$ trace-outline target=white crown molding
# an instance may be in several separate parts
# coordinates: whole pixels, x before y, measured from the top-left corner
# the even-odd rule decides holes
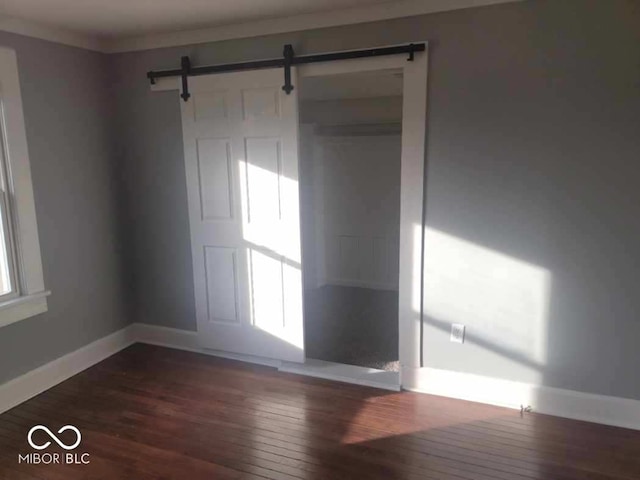
[[[68,30],[46,26],[36,23],[16,18],[8,17],[0,17],[0,31],[8,32],[76,47],[88,50],[105,52],[104,46],[98,38],[80,34]]]
[[[379,21],[446,11],[520,1],[524,0],[401,0],[362,7],[334,10],[328,12],[298,15],[202,29],[117,39],[106,44],[104,52],[111,53],[145,50],[205,43],[234,39],[244,38],[345,25]]]
[[[361,7],[335,10],[324,12],[269,19],[202,29],[189,30],[108,40],[103,40],[96,36],[85,35],[62,28],[52,27],[21,19],[9,17],[0,17],[0,30],[90,50],[106,53],[114,53],[172,47],[275,34],[362,23],[372,22],[489,5],[515,2],[524,0],[402,0]]]

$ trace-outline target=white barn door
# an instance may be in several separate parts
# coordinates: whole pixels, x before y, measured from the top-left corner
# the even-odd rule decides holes
[[[203,347],[237,353],[291,361],[304,361],[301,259],[298,180],[298,132],[297,89],[287,96],[282,90],[283,72],[280,68],[194,77],[189,78],[191,98],[181,104],[193,263],[198,336]],[[295,68],[292,73],[295,82]]]

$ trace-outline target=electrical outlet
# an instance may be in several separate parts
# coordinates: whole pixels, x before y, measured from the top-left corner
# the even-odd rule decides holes
[[[465,329],[465,325],[459,324],[451,324],[451,330],[450,341],[456,343],[464,343]]]

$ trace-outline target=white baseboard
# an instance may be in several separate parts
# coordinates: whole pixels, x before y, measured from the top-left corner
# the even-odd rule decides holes
[[[304,364],[299,364],[266,358],[208,349],[201,347],[198,341],[197,332],[139,323],[132,325],[135,337],[138,342],[190,351],[224,358],[273,367],[280,371],[373,387],[391,390],[399,391],[399,373],[372,369],[367,368],[308,359]]]
[[[135,323],[65,355],[12,380],[0,385],[0,414],[49,389],[127,347],[135,343],[145,343],[211,355],[278,368],[282,362],[276,360],[205,349],[199,346],[196,332],[139,323]]]
[[[404,368],[401,376],[404,389],[413,391],[518,409],[529,406],[535,412],[578,420],[640,430],[640,401],[636,400],[588,393],[517,382],[471,374],[430,368],[414,369]]]
[[[140,323],[135,323],[131,325],[137,342],[178,349],[235,360],[278,368],[282,361],[267,358],[221,351],[204,348],[199,344],[197,332]]]
[[[136,341],[132,331],[132,326],[128,326],[63,356],[10,381],[0,385],[0,414],[41,393],[129,346]]]
[[[640,430],[640,401],[510,381],[471,374],[429,368],[417,369],[403,368],[401,375],[403,389],[518,409],[522,406],[531,406],[533,411],[556,416],[627,428]],[[341,370],[347,366],[339,366],[338,370],[328,368],[324,365],[296,365],[275,360],[204,349],[199,344],[196,332],[138,323],[135,323],[12,380],[0,385],[0,414],[39,394],[112,355],[136,342],[146,343],[270,366],[284,371],[383,388],[389,388],[387,378],[356,378],[350,370]]]
[[[343,382],[394,391],[400,391],[400,385],[399,372],[393,372],[351,365],[342,364],[313,359],[307,359],[304,364],[291,362],[282,362],[279,371],[297,374],[341,382]]]

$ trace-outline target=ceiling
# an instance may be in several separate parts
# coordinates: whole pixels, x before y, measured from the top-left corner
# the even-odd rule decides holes
[[[190,44],[358,23],[375,21],[520,0],[0,0],[0,29],[35,37],[107,52],[145,49]]]
[[[105,38],[115,38],[176,31],[186,29],[195,29],[248,22],[273,17],[280,17],[322,12],[330,10],[365,6],[393,1],[391,0],[0,0],[0,14],[67,29],[84,34],[94,35]]]

